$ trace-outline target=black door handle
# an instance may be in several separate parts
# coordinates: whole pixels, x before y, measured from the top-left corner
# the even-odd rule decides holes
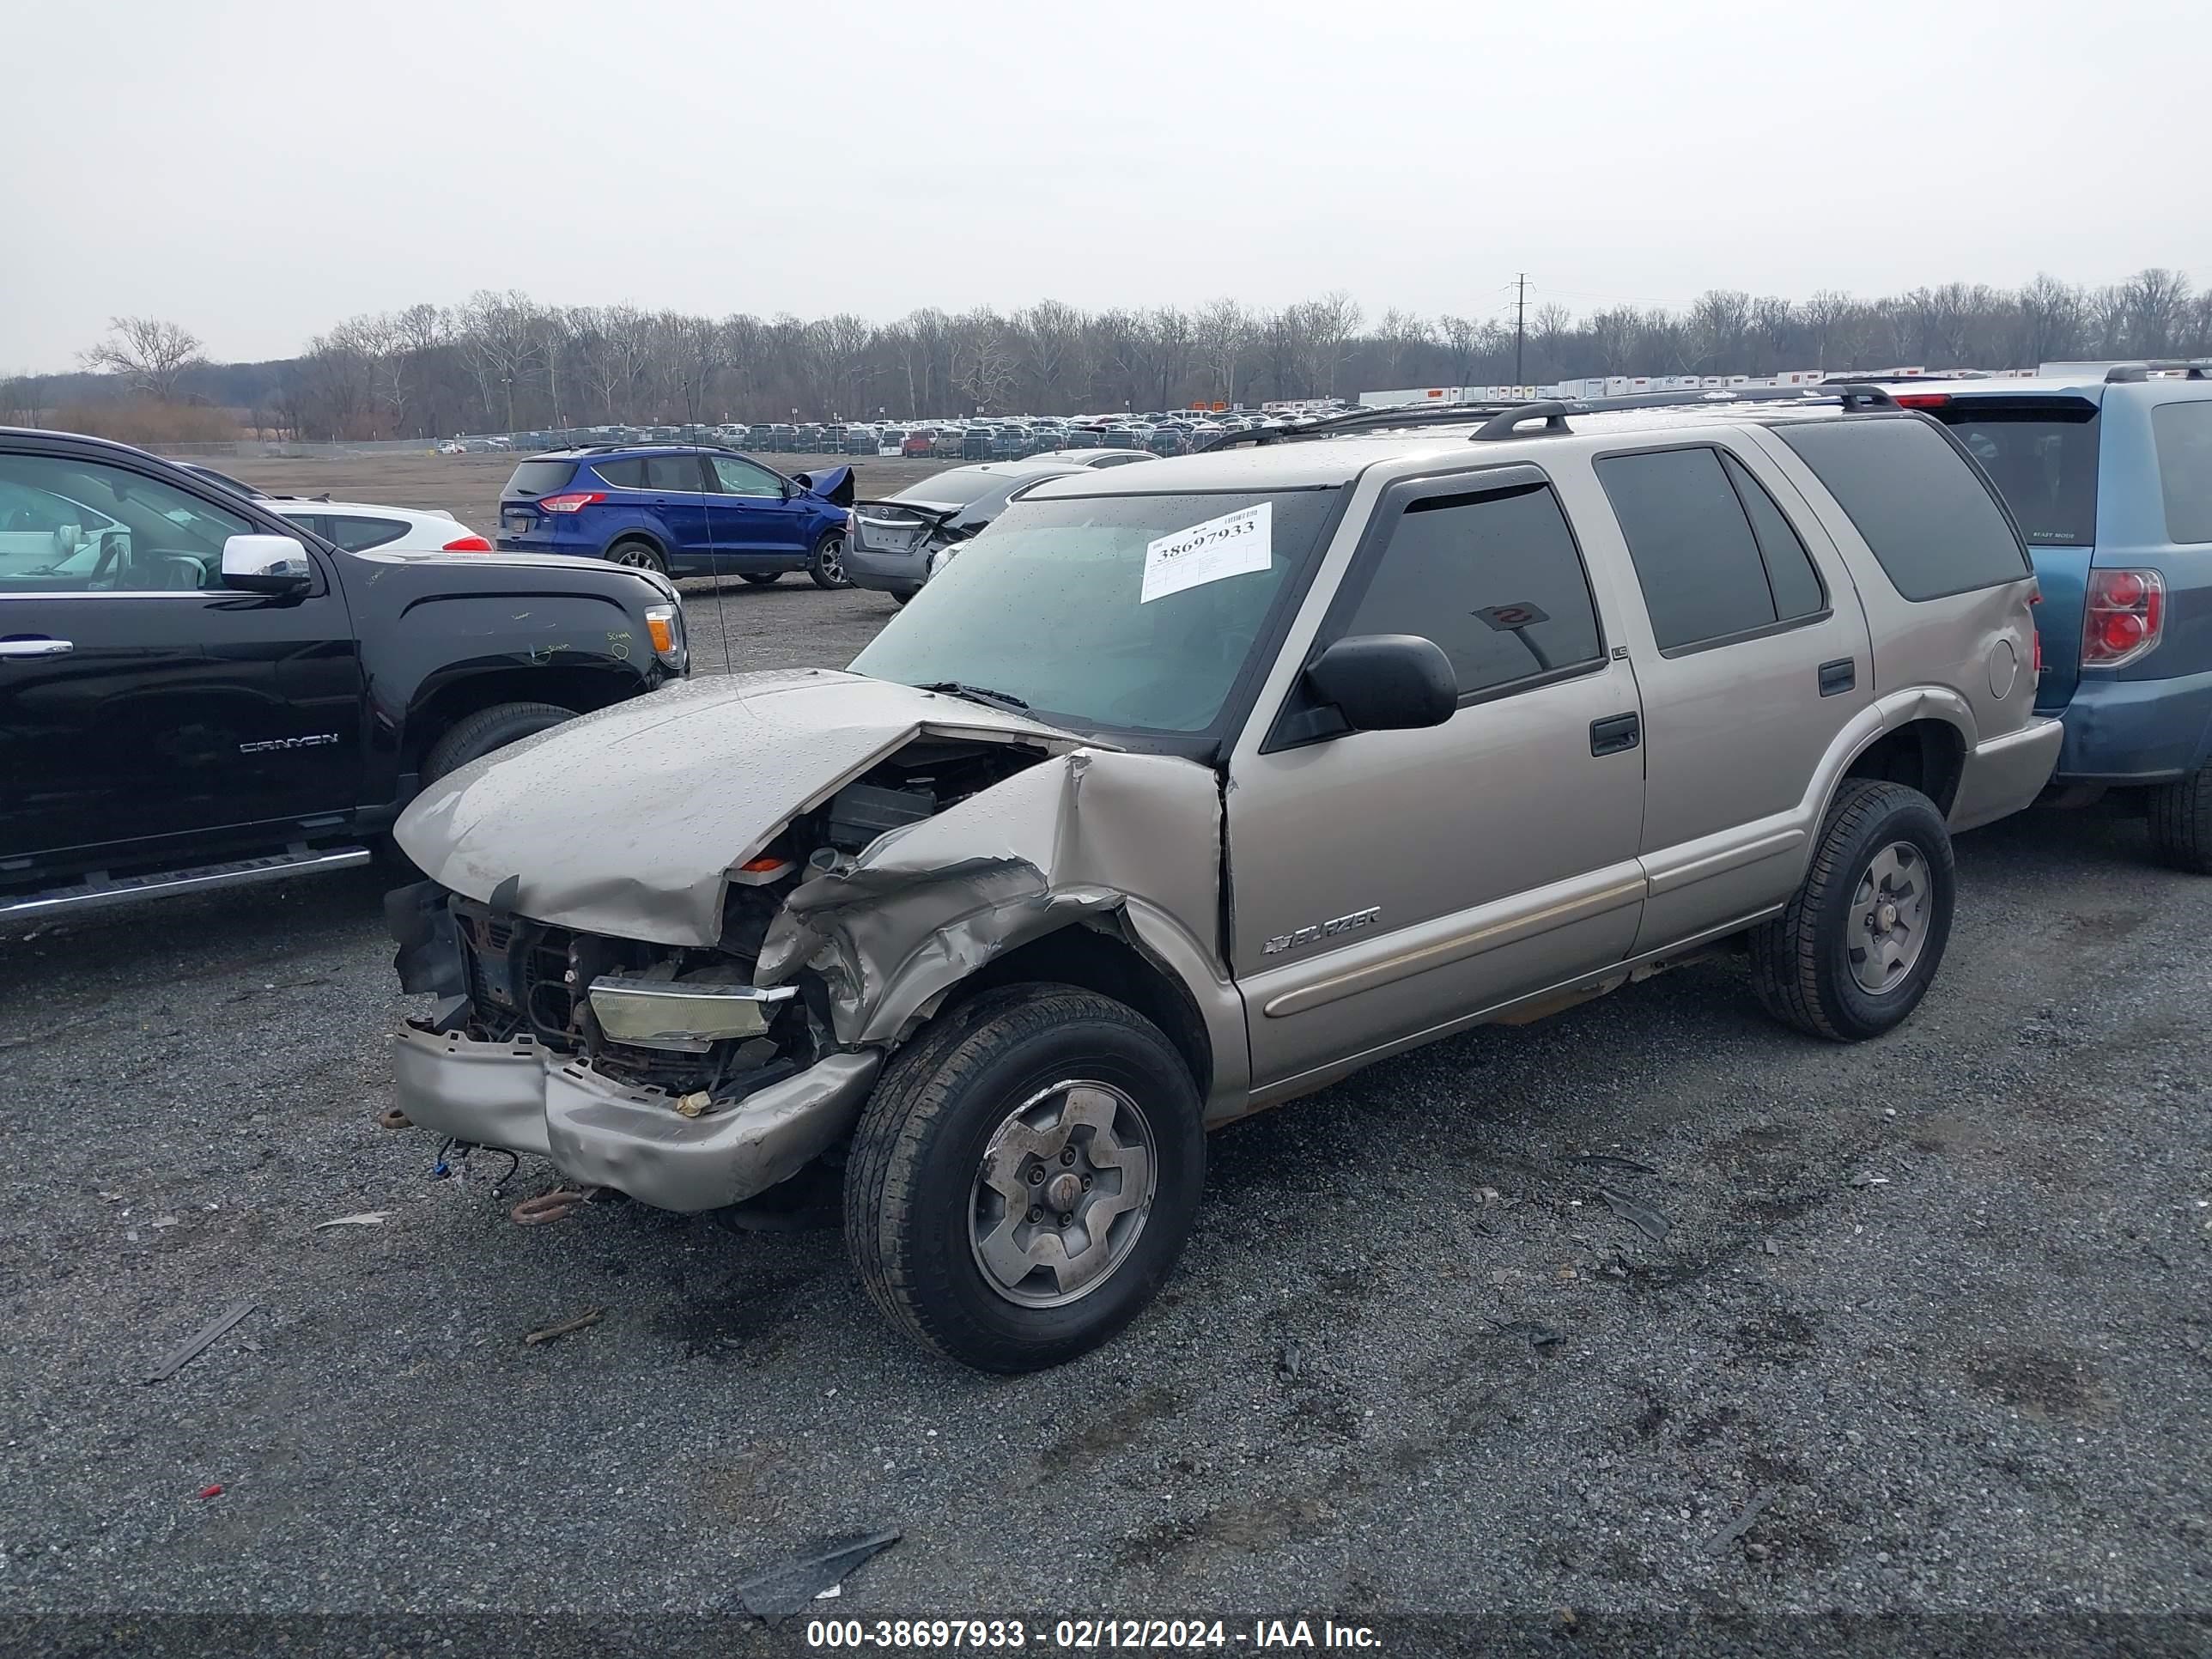
[[[1820,664],[1818,672],[1820,695],[1824,697],[1839,695],[1853,690],[1856,678],[1855,659],[1847,658]]]
[[[1634,750],[1640,743],[1640,720],[1638,713],[1630,712],[1595,720],[1590,725],[1590,751],[1594,757]]]

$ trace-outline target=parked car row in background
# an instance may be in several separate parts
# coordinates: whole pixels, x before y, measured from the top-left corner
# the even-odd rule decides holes
[[[1291,416],[1257,410],[1191,410],[1064,416],[939,416],[876,420],[635,426],[618,424],[527,431],[493,437],[462,437],[440,441],[438,450],[447,454],[662,445],[714,445],[759,453],[890,455],[981,460],[1024,459],[1054,448],[1120,447],[1164,454],[1188,453],[1225,434],[1285,426]],[[1341,404],[1299,410],[1298,419],[1341,411]]]
[[[1031,416],[868,422],[836,426],[757,426],[744,429],[745,442],[753,449],[789,449],[805,453],[881,453],[980,460],[1022,459],[1057,449],[1111,448],[1139,451],[1164,456],[1192,453],[1227,434],[1285,425],[1279,417],[1255,413],[1168,412],[1074,417]]]

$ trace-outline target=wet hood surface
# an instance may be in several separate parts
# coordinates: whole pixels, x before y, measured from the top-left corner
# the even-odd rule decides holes
[[[483,902],[509,876],[520,878],[513,908],[522,915],[592,933],[678,945],[712,945],[720,935],[726,872],[757,853],[784,825],[919,734],[1025,743],[1056,754],[1079,747],[1081,738],[1010,712],[836,670],[778,671],[690,681],[574,720],[468,765],[429,785],[400,817],[394,836],[416,866],[447,889]]]

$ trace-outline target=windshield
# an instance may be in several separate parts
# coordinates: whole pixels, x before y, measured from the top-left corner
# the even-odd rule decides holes
[[[1017,501],[962,550],[852,663],[852,671],[917,686],[955,682],[1015,696],[1056,724],[1180,733],[1204,732],[1216,723],[1276,599],[1314,544],[1338,493],[1333,488],[1272,494],[1127,495]]]
[[[1989,472],[2031,545],[2087,545],[2094,542],[2098,452],[2097,410],[2081,403],[1995,409],[1980,400],[1964,398],[1935,412]]]

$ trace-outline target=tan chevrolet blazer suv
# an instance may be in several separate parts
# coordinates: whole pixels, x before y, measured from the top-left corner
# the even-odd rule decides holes
[[[428,879],[390,896],[403,987],[437,999],[396,1033],[397,1106],[445,1140],[546,1158],[567,1180],[682,1212],[771,1202],[793,1178],[842,1179],[846,1243],[866,1291],[891,1322],[940,1353],[993,1371],[1055,1364],[1101,1343],[1143,1310],[1173,1267],[1199,1206],[1206,1132],[1471,1025],[1559,1008],[1726,942],[1745,950],[1753,994],[1781,1022],[1838,1042],[1875,1038],[1910,1016],[1937,975],[1954,913],[1952,835],[2025,807],[2051,773],[2061,730],[2034,714],[2036,586],[2018,530],[1984,473],[1943,427],[1867,386],[1813,393],[1345,416],[1179,459],[1052,479],[1023,492],[846,667],[701,678],[572,721],[436,780],[405,812],[396,839]]]

